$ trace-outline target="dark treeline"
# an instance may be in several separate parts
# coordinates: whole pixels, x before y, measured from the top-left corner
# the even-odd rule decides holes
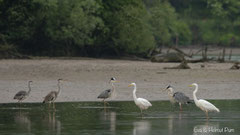
[[[12,51],[27,55],[40,56],[88,56],[92,57],[115,56],[119,56],[127,54],[133,54],[142,56],[146,56],[149,51],[157,47],[174,45],[178,46],[191,45],[208,45],[231,46],[240,46],[240,2],[237,0],[147,0],[0,0],[0,53],[7,51]]]

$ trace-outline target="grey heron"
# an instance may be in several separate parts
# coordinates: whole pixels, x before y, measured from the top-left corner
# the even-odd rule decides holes
[[[50,106],[50,104],[53,103],[53,107],[55,110],[55,107],[54,102],[59,95],[60,95],[61,91],[60,84],[63,79],[58,79],[58,84],[57,82],[58,90],[59,91],[52,91],[47,94],[44,99],[43,103],[49,103],[49,108]]]
[[[182,109],[182,104],[187,104],[192,103],[192,102],[189,97],[187,97],[184,93],[180,92],[174,92],[173,88],[171,87],[173,86],[168,85],[166,89],[168,92],[169,99],[171,103],[175,103],[177,102],[179,104],[180,108],[181,111]]]
[[[198,90],[198,85],[195,83],[191,84],[190,87],[191,87],[195,86],[195,90],[193,92],[193,98],[196,106],[200,108],[201,110],[205,112],[207,120],[208,118],[208,112],[212,112],[210,111],[216,112],[220,112],[220,110],[212,104],[209,102],[203,99],[199,99],[199,100],[197,99],[196,94]]]
[[[147,100],[143,98],[137,98],[136,93],[137,90],[136,83],[132,83],[128,85],[128,87],[133,86],[134,86],[133,94],[133,98],[135,103],[139,108],[141,110],[141,114],[142,116],[142,111],[147,109],[153,105]]]
[[[28,81],[28,88],[29,88],[28,92],[24,91],[20,91],[17,93],[16,94],[13,99],[19,100],[17,101],[21,103],[21,101],[22,101],[28,97],[31,91],[31,87],[32,81]]]
[[[104,100],[111,97],[115,91],[115,88],[114,83],[117,82],[115,78],[113,77],[112,77],[109,82],[110,84],[111,82],[112,89],[108,89],[103,91],[97,98],[103,99],[104,105],[104,107],[107,102]]]

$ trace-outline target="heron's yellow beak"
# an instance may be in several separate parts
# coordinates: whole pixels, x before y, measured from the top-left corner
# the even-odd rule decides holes
[[[133,86],[132,84],[129,84],[128,87]]]
[[[189,87],[192,87],[194,85],[189,85]]]
[[[115,82],[121,82],[119,81],[113,81],[113,82],[117,83]]]

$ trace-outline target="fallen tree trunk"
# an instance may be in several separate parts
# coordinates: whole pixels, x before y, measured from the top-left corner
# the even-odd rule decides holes
[[[183,55],[191,58],[193,56],[191,55],[190,55],[184,52],[178,48],[174,46],[170,46],[170,49],[172,49]]]
[[[231,69],[235,70],[240,69],[240,67],[239,62],[238,62],[234,63],[234,65],[229,69]]]
[[[189,67],[186,61],[183,61],[181,64],[175,67],[164,67],[164,69],[191,69],[190,66]]]

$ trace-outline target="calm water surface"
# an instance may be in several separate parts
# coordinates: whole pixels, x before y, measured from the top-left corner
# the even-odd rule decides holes
[[[110,102],[106,109],[103,108],[103,104],[100,102],[90,102],[56,103],[56,112],[52,109],[48,110],[48,105],[40,104],[42,103],[22,104],[20,108],[18,104],[0,104],[0,135],[44,135],[59,135],[100,134],[113,135],[117,134],[121,135],[125,134],[142,135],[154,134],[159,135],[159,134],[168,135],[174,134],[181,135],[199,135],[203,134],[208,135],[226,134],[235,135],[240,134],[240,100],[212,100],[211,102],[217,106],[222,111],[219,113],[210,113],[210,119],[208,122],[205,118],[205,114],[192,104],[183,107],[184,111],[180,112],[177,105],[173,106],[167,101],[152,101],[153,107],[146,111],[144,117],[140,117],[139,110],[132,101],[120,102]]]

